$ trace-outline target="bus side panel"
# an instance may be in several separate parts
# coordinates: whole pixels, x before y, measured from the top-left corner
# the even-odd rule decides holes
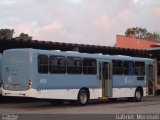
[[[88,88],[91,94],[90,93],[90,98],[93,99],[97,99],[99,96],[99,81],[97,77],[97,75],[93,75],[71,74],[50,74],[52,73],[42,74],[38,73],[38,59],[37,61],[38,54],[34,54],[33,61],[34,71],[32,70],[32,79],[33,84],[32,88],[37,90],[38,91],[36,96],[37,98],[41,98],[60,99],[77,99],[78,93],[80,89],[84,87]]]
[[[142,87],[144,92],[144,96],[146,96],[146,80],[145,82],[146,77],[144,77],[144,80],[140,81],[141,80],[137,80],[137,76],[127,76],[117,75],[113,75],[113,96],[114,98],[119,97],[134,97],[136,88],[139,86],[141,86]]]
[[[58,99],[62,98],[69,99],[77,99],[77,96],[80,89],[84,87],[89,89],[89,90],[91,94],[90,98],[93,99],[97,99],[98,97],[99,91],[99,82],[96,78],[96,75],[87,76],[77,75],[58,75],[54,74],[46,75],[38,74],[37,77],[37,90],[39,91],[37,95],[37,97],[44,98],[53,98]]]
[[[77,100],[77,96],[78,96],[79,89],[51,89],[49,90],[41,90],[38,92],[37,93],[36,97],[39,98],[54,99],[64,99],[73,100]],[[99,89],[89,89],[90,93],[90,99],[98,99],[99,95],[98,97],[98,93]]]

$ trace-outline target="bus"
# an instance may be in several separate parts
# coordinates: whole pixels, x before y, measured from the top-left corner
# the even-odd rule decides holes
[[[2,94],[4,96],[29,97],[42,99],[57,100],[61,101],[68,100],[76,101],[80,105],[86,105],[90,99],[105,99],[124,98],[122,97],[133,99],[136,101],[141,101],[142,97],[148,95],[147,85],[149,77],[153,77],[152,72],[148,71],[153,69],[153,60],[148,58],[143,58],[115,55],[89,54],[69,51],[49,50],[45,50],[26,48],[20,49],[11,49],[3,51],[2,70],[2,79],[3,83]]]

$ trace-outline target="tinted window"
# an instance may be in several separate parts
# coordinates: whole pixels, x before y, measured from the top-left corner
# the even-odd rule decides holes
[[[66,66],[65,57],[57,56],[50,56],[49,61],[49,69],[50,73],[54,73],[52,74],[57,73],[66,73]]]
[[[105,62],[104,64],[103,62],[103,74],[102,74],[104,79],[109,79],[109,72],[108,71],[109,67],[109,63]]]
[[[145,75],[145,63],[143,62],[135,62],[135,74],[140,76]]]
[[[134,75],[134,62],[132,61],[125,61],[123,62],[124,66],[124,74],[127,75]]]
[[[67,73],[72,74],[81,74],[82,72],[82,62],[81,58],[75,57],[68,57],[67,60]]]
[[[112,62],[113,66],[113,70],[112,73],[118,75],[124,74],[123,73],[123,62],[119,60],[113,60]]]
[[[94,59],[85,59],[87,58],[83,59],[83,73],[86,74],[96,74],[97,73],[96,70],[96,60]]]
[[[38,58],[38,72],[42,74],[44,74],[48,73],[48,56],[46,55],[39,55]]]

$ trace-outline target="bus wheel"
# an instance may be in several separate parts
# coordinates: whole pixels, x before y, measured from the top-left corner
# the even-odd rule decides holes
[[[142,92],[138,89],[137,91],[136,89],[134,100],[137,102],[141,101],[142,97]]]
[[[82,106],[87,104],[89,96],[88,95],[87,91],[83,89],[81,90],[80,91],[78,95],[78,101],[77,99],[78,105]]]

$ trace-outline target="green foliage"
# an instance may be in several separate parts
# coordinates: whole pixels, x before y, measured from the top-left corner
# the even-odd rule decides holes
[[[148,32],[146,28],[136,27],[131,27],[133,28],[129,28],[125,31],[125,35],[128,36],[135,36],[137,38],[146,39],[147,40],[160,41],[160,34],[156,33],[154,33]]]
[[[27,41],[28,40],[32,40],[32,37],[27,34],[23,33],[22,33],[17,37],[14,39]]]
[[[0,29],[0,39],[12,39],[13,38],[14,30],[15,29]]]

